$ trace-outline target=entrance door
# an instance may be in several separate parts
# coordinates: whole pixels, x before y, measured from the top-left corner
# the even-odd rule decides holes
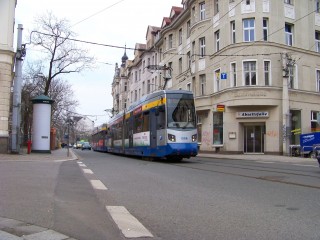
[[[264,141],[265,125],[255,125],[251,126],[244,126],[244,152],[247,153],[263,153],[264,151]]]
[[[151,149],[156,149],[157,145],[157,128],[156,130],[157,122],[157,117],[155,111],[155,109],[152,109],[150,113],[150,145]]]

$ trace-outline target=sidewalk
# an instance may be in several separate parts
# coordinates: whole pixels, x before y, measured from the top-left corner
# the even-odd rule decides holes
[[[300,157],[287,156],[277,155],[257,154],[232,154],[216,153],[212,153],[202,152],[200,151],[197,156],[198,157],[212,158],[219,159],[240,160],[257,161],[276,162],[280,162],[296,164],[304,164],[308,163],[311,164],[315,164],[317,165],[318,163],[316,159]]]
[[[50,229],[45,228],[20,221],[12,219],[0,217],[0,240],[57,240],[75,240],[75,239],[63,234]],[[67,149],[58,149],[52,151],[51,154],[47,153],[35,153],[27,154],[26,150],[22,150],[20,154],[0,154],[0,161],[11,161],[15,162],[24,161],[59,161],[76,160],[77,158],[70,148],[69,157]]]
[[[52,149],[51,154],[49,153],[33,153],[27,154],[27,152],[25,149],[21,150],[21,154],[0,154],[0,161],[11,161],[9,160],[16,161],[36,161],[34,160],[43,161],[50,161],[50,160],[54,161],[75,160],[77,159],[76,155],[75,155],[70,147],[69,152],[69,157],[68,154],[68,149],[62,148],[61,149],[53,150]]]

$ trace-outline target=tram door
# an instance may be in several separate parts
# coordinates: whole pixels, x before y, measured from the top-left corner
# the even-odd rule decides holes
[[[263,153],[264,151],[264,141],[265,125],[255,125],[251,126],[244,126],[244,152],[247,153]]]
[[[150,147],[152,148],[156,148],[157,146],[157,118],[155,109],[152,109],[150,112]]]
[[[134,117],[130,117],[128,123],[128,130],[129,144],[129,148],[132,148],[133,146],[133,123]]]

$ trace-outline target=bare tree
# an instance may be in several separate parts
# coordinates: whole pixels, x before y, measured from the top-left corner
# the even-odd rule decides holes
[[[28,64],[26,72],[24,75],[24,80],[22,90],[22,100],[23,106],[22,111],[23,127],[23,131],[25,135],[30,135],[32,127],[32,105],[31,100],[36,97],[42,94],[47,84],[47,78],[41,74],[42,69],[41,64],[33,63],[32,65]],[[67,115],[69,111],[74,111],[78,103],[75,99],[74,101],[73,92],[71,86],[67,82],[57,78],[50,84],[47,95],[54,100],[52,107],[52,126],[57,128],[61,135],[63,134],[63,130],[66,124]]]
[[[75,33],[70,30],[69,20],[63,19],[58,19],[50,12],[48,12],[44,15],[39,17],[35,20],[37,27],[37,31],[32,31],[31,36],[31,40],[32,44],[40,46],[46,55],[42,61],[43,66],[42,70],[47,70],[47,74],[42,73],[46,80],[43,94],[48,95],[50,86],[54,80],[63,74],[74,73],[78,73],[85,69],[93,67],[94,62],[94,58],[88,55],[88,51],[83,49],[79,48],[71,38],[75,38]]]

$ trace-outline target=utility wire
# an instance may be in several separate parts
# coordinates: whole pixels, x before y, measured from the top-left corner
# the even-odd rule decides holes
[[[82,20],[77,22],[70,27],[73,27],[93,17],[111,8],[116,5],[121,3],[122,2],[126,0],[121,0],[117,2],[97,12],[89,16]]]

